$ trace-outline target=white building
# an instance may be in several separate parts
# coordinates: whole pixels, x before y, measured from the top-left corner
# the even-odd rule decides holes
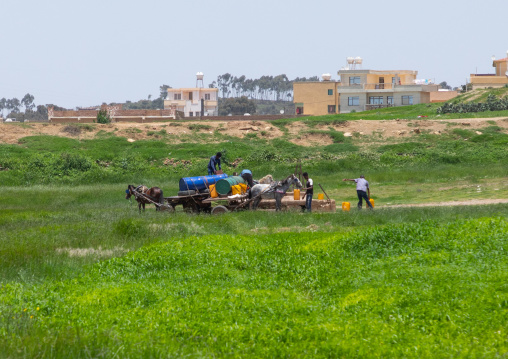
[[[169,108],[173,105],[175,105],[177,111],[183,112],[185,117],[216,116],[218,116],[218,88],[210,88],[196,87],[194,88],[181,88],[175,89],[171,88],[167,89],[168,94],[164,102],[164,109]],[[197,73],[197,84],[203,84],[203,73]]]

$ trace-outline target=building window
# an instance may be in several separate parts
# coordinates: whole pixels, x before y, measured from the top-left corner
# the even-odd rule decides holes
[[[210,96],[211,98],[210,94],[205,94],[204,100],[205,99],[206,100],[210,100]]]
[[[359,97],[348,97],[348,106],[359,106]]]
[[[181,100],[181,94],[176,94],[175,92],[174,96],[174,100]]]
[[[359,76],[354,76],[356,77],[349,77],[349,84],[352,85],[361,84],[361,80]]]
[[[392,105],[394,104],[394,101],[393,96],[387,96],[387,104]]]
[[[328,105],[328,112],[329,114],[333,114],[336,113],[336,106],[334,105]]]
[[[402,105],[413,105],[413,96],[402,96]]]
[[[333,95],[333,89],[328,89],[328,95]]]
[[[381,96],[370,96],[369,99],[369,104],[380,105],[378,104],[383,104],[383,97]]]
[[[193,117],[193,112],[189,112],[189,117]]]

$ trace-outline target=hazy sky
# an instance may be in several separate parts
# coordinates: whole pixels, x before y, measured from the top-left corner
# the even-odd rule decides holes
[[[84,1],[61,0],[0,0],[0,41],[3,50],[0,56],[0,98],[22,97],[28,92],[35,96],[35,104],[51,103],[70,108],[146,98],[150,94],[157,98],[161,84],[177,87],[195,87],[195,72],[203,71],[205,87],[223,73],[250,78],[284,73],[291,79],[331,73],[334,79],[348,56],[361,56],[364,60],[363,69],[389,70],[393,69],[418,70],[418,78],[434,79],[438,83],[446,80],[452,87],[464,84],[471,73],[493,73],[491,55],[504,58],[508,49],[508,0],[429,0],[419,1],[397,0],[372,1],[310,0],[259,0],[255,1],[229,0],[202,1],[198,0],[148,0],[142,1],[120,0]]]

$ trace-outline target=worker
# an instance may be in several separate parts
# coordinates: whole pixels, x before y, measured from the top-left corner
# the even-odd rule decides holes
[[[306,198],[306,203],[305,205],[308,212],[311,212],[312,201],[313,195],[313,181],[309,176],[307,172],[303,172],[303,176],[306,181],[306,184],[304,190],[306,190],[305,194],[303,195],[302,200]]]
[[[364,198],[366,202],[369,208],[369,209],[373,209],[373,207],[370,201],[370,189],[368,181],[365,179],[364,175],[360,175],[360,178],[354,179],[343,179],[343,181],[352,181],[356,182],[356,188],[359,201],[358,204],[358,209],[362,209],[363,200]]]
[[[253,180],[253,176],[251,171],[247,169],[245,169],[241,171],[240,175],[247,183],[250,188],[252,188],[254,185]]]
[[[222,156],[221,152],[217,152],[216,155],[212,156],[211,157],[208,166],[208,175],[213,175],[216,173],[217,169],[216,167],[218,166],[219,170],[221,170],[221,161],[220,159]]]

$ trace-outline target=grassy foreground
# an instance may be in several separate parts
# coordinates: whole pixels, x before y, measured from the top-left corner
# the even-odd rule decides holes
[[[27,189],[8,188],[2,201],[0,244],[0,357],[126,358],[149,357],[411,357],[502,356],[508,353],[508,259],[505,252],[508,236],[507,205],[446,208],[382,209],[361,212],[312,214],[255,212],[231,213],[221,216],[156,213],[152,208],[140,216],[113,188],[96,186],[62,187],[35,186]]]
[[[333,233],[288,233],[253,235],[218,235],[169,238],[166,242],[146,246],[123,257],[97,263],[72,280],[48,280],[34,286],[18,282],[3,284],[0,291],[1,314],[0,341],[4,356],[27,357],[180,357],[184,356],[303,357],[396,357],[504,356],[508,351],[508,261],[505,250],[508,233],[508,220],[501,218],[479,218],[445,223],[434,221],[354,228]],[[171,237],[171,223],[149,226],[154,233]]]

